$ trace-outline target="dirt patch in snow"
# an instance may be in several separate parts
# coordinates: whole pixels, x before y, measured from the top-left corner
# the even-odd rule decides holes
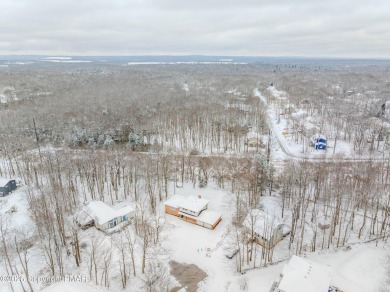
[[[171,269],[171,273],[177,280],[181,285],[181,287],[176,287],[171,290],[171,292],[177,292],[184,288],[188,292],[196,292],[198,288],[198,283],[204,280],[207,276],[207,274],[197,266],[193,264],[189,264],[179,263],[175,261],[171,261],[169,262]]]

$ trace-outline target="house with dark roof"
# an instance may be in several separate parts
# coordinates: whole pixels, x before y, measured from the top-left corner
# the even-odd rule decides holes
[[[0,197],[6,196],[7,195],[17,188],[16,181],[12,179],[1,178],[0,176]]]

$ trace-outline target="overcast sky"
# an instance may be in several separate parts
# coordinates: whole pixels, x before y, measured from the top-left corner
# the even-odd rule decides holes
[[[220,55],[286,56],[390,58],[390,0],[233,0],[46,0],[0,0],[0,55],[32,54],[55,55],[188,55],[193,54]]]

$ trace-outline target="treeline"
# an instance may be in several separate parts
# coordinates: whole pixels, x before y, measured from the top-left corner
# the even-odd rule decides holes
[[[253,84],[267,77],[246,66],[214,66],[194,67],[185,65],[176,67],[105,67],[103,71],[86,70],[44,71],[37,75],[30,71],[17,71],[11,75],[1,72],[4,76],[3,82],[13,86],[18,101],[8,104],[6,108],[0,109],[0,135],[3,140],[22,140],[27,146],[38,137],[43,144],[52,144],[58,146],[93,148],[105,148],[129,144],[129,134],[139,136],[142,151],[147,150],[154,145],[165,150],[176,149],[187,152],[194,150],[201,152],[244,152],[244,139],[250,130],[266,131],[264,108],[257,98],[252,97]],[[231,102],[248,105],[245,107],[226,107]],[[29,90],[35,94],[33,98],[24,97]]]

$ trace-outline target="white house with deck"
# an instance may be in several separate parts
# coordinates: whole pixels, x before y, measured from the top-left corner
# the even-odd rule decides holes
[[[135,212],[134,208],[130,206],[126,206],[122,208],[118,209],[114,209],[103,202],[99,201],[92,201],[82,208],[75,216],[75,220],[82,229],[84,229],[94,225],[98,229],[106,233],[112,233],[117,231],[128,224],[129,224],[131,219],[134,218]]]

